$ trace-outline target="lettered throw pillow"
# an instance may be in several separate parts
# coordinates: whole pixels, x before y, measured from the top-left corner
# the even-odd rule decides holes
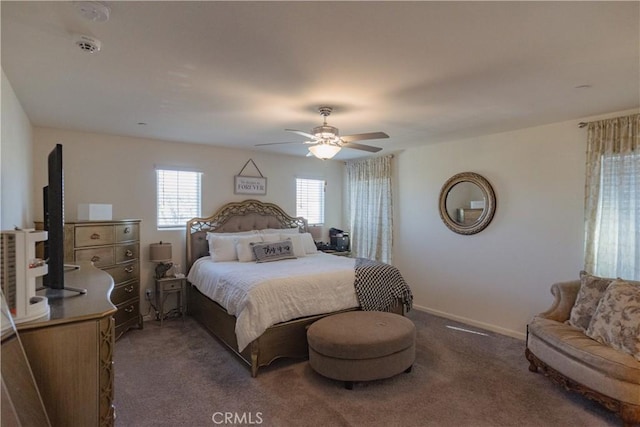
[[[609,285],[614,279],[608,278],[603,278],[591,275],[584,271],[580,271],[581,284],[573,307],[570,314],[569,324],[585,331],[589,326],[592,317],[601,299]]]
[[[616,349],[629,354],[640,362],[640,285],[619,279],[612,282],[607,289],[598,306],[587,330],[586,335],[603,344],[609,345]]]
[[[296,258],[293,252],[293,247],[292,243],[289,239],[288,241],[283,241],[271,243],[251,243],[252,249],[257,263],[259,263]]]

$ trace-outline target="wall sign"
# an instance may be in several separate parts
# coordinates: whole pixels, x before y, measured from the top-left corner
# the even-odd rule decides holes
[[[267,189],[267,178],[263,176],[255,163],[251,158],[245,164],[238,175],[234,176],[234,194],[264,195],[266,195]],[[260,176],[250,176],[242,174],[249,162],[251,162]]]

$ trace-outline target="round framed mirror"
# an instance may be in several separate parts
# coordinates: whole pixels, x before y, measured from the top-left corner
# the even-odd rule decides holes
[[[439,199],[439,213],[446,226],[456,233],[466,235],[476,234],[487,227],[495,215],[496,203],[495,194],[491,185],[483,176],[472,172],[465,172],[454,175],[442,187]]]

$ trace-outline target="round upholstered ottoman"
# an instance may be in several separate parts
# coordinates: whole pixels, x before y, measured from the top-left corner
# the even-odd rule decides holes
[[[415,343],[416,329],[412,321],[398,314],[373,311],[351,311],[322,318],[311,325],[307,332],[310,366],[318,373],[328,378],[345,381],[345,387],[351,390],[354,381],[366,381],[387,378],[403,372],[409,372],[415,359]]]

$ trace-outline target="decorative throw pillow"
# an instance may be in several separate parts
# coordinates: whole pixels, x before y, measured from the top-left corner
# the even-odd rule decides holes
[[[255,256],[254,256],[252,248],[250,244],[253,243],[262,242],[262,237],[259,235],[254,235],[250,236],[245,236],[237,237],[235,241],[235,246],[237,254],[237,257],[240,262],[246,262],[255,261]]]
[[[302,234],[298,233],[299,234],[288,234],[280,234],[280,240],[283,241],[290,240],[292,245],[293,253],[297,258],[306,256],[304,244],[302,238]]]
[[[292,259],[296,258],[293,252],[293,246],[291,241],[279,241],[281,242],[267,243],[251,243],[252,249],[257,263],[261,263],[286,259]]]
[[[598,306],[587,330],[586,335],[601,343],[608,345],[616,349],[630,354],[640,362],[640,285],[619,279],[612,282],[607,289]]]
[[[588,327],[592,317],[601,299],[609,285],[614,279],[608,278],[603,278],[591,275],[584,271],[580,271],[580,275],[581,283],[576,300],[570,314],[569,324],[585,331]]]
[[[233,261],[238,260],[237,256],[235,244],[236,237],[232,236],[225,236],[213,235],[208,237],[210,254],[211,258],[214,262]]]

